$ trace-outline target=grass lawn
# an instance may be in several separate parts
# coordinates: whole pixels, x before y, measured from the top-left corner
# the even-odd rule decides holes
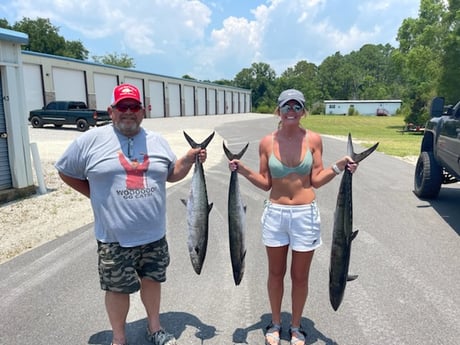
[[[402,129],[405,125],[403,116],[371,116],[313,115],[309,115],[300,122],[305,127],[321,134],[343,136],[347,136],[350,131],[352,135],[353,140],[359,140],[362,146],[368,147],[376,142],[380,142],[377,150],[386,154],[400,157],[409,156],[418,156],[420,151],[420,146],[423,135],[419,134],[397,132]]]

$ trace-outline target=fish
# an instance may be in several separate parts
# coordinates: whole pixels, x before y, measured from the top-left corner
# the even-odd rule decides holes
[[[334,216],[334,221],[330,259],[329,276],[329,297],[332,308],[337,311],[343,299],[344,294],[347,281],[355,280],[358,276],[356,275],[348,275],[352,242],[356,237],[359,230],[353,231],[353,214],[352,191],[352,173],[347,169],[345,169],[340,184]],[[360,153],[355,153],[353,146],[351,134],[349,132],[348,139],[347,155],[351,157],[354,162],[358,163],[374,152],[378,145],[378,142],[368,149]]]
[[[195,158],[194,170],[192,178],[190,192],[187,200],[181,199],[187,209],[187,218],[188,236],[187,245],[193,269],[198,275],[201,273],[206,255],[208,239],[209,215],[214,203],[209,203],[203,166],[197,154]],[[184,131],[184,136],[192,148],[200,148],[205,149],[214,137],[215,131],[201,143],[197,143]]]
[[[229,185],[228,198],[228,221],[229,241],[230,253],[233,275],[234,282],[237,287],[240,283],[244,274],[246,250],[245,242],[246,216],[246,205],[243,204],[240,191],[238,177],[238,173],[236,170],[231,172]],[[223,142],[223,148],[228,160],[241,159],[248,147],[249,143],[237,154],[232,153],[226,146]]]

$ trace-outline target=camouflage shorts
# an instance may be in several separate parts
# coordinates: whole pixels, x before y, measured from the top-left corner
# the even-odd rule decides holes
[[[126,293],[134,293],[140,289],[140,279],[146,277],[158,282],[164,282],[166,279],[166,269],[169,264],[170,260],[168,248],[168,244],[165,237],[155,242],[149,244],[132,247],[122,247],[117,243],[103,243],[98,240],[98,251],[99,261],[98,265],[101,289],[108,291]]]

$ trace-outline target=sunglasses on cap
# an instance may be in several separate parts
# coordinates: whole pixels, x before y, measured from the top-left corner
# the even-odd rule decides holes
[[[280,109],[281,113],[285,114],[292,110],[296,112],[303,110],[303,106],[299,104],[296,104],[292,106],[288,104],[286,104],[280,107]]]
[[[115,108],[121,112],[125,112],[129,110],[128,109],[132,111],[133,112],[137,112],[142,108],[140,104],[123,104],[124,103],[120,104],[114,105],[111,107]]]

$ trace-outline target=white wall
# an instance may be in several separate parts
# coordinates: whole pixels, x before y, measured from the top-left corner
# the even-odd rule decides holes
[[[67,100],[82,101],[88,103],[87,99],[86,92],[85,76],[83,71],[79,71],[54,67],[52,70],[52,79],[54,84],[55,94],[56,100]]]
[[[164,95],[164,83],[155,81],[149,81],[149,87],[150,93],[149,97],[151,102],[145,106],[151,107],[150,116],[154,118],[160,118],[165,116]]]
[[[96,109],[101,110],[105,110],[112,102],[112,96],[113,90],[117,84],[117,77],[113,75],[97,73],[94,73],[94,84],[96,100]]]
[[[194,97],[194,88],[193,86],[185,85],[183,88],[184,111],[184,116],[192,116],[195,114],[194,103],[195,102]]]
[[[206,89],[201,87],[197,87],[196,90],[196,97],[197,111],[197,115],[206,115]]]
[[[24,82],[30,92],[26,92],[26,110],[27,114],[30,110],[39,109],[45,105],[43,101],[43,94],[42,77],[41,70],[39,65],[23,64],[23,68]]]
[[[169,115],[170,117],[174,117],[181,116],[181,105],[180,88],[180,84],[168,83],[168,95]]]

